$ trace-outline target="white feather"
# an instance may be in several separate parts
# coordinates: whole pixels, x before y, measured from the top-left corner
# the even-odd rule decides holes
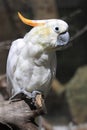
[[[50,85],[52,80],[54,76],[56,71],[55,72],[56,58],[55,53],[43,53],[37,56],[38,57],[33,56],[32,58],[31,53],[25,54],[27,53],[26,44],[27,43],[24,43],[23,39],[19,39],[15,41],[12,44],[11,48],[9,52],[7,63],[7,75],[8,83],[12,89],[12,92],[15,93],[23,89],[25,89],[27,91],[31,92],[36,90],[40,91],[46,96],[50,88]],[[30,48],[32,49],[28,51],[32,51],[32,54],[34,49]],[[36,47],[35,50],[37,50]],[[30,46],[31,48],[31,45]]]
[[[32,92],[36,90],[42,92],[42,94],[46,97],[48,92],[50,89],[51,83],[53,79],[56,72],[56,57],[55,50],[61,47],[61,50],[63,45],[65,46],[68,43],[69,39],[69,34],[67,33],[68,27],[67,23],[61,20],[48,20],[46,24],[46,25],[35,27],[28,33],[27,33],[23,39],[19,39],[13,42],[9,52],[7,63],[7,72],[8,86],[9,86],[12,93],[12,95],[18,93],[19,91],[19,94],[21,90],[24,90],[28,92]],[[58,29],[60,30],[56,30],[56,26]]]

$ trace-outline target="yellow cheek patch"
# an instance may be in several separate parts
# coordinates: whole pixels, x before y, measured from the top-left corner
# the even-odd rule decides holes
[[[47,29],[43,29],[44,36],[45,35],[49,35],[51,33],[51,29],[49,28],[45,28]]]
[[[36,34],[40,34],[42,36],[40,37],[44,37],[47,36],[51,34],[51,28],[49,28],[42,26],[44,27],[39,27],[41,28],[37,29]]]

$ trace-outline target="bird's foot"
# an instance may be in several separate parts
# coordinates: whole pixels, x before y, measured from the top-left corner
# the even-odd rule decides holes
[[[28,97],[28,99],[31,99],[31,93],[24,90],[22,90],[16,93],[11,97],[10,98],[11,101],[13,102],[18,100],[22,100]]]
[[[37,91],[33,91],[31,94],[33,104],[34,102],[35,104],[36,98],[37,95],[42,95],[41,92]]]
[[[26,103],[30,105],[29,106],[32,108],[30,109],[35,109],[39,107],[37,106],[41,107],[43,107],[40,105],[44,104],[42,102],[42,93],[38,91],[34,91],[31,93],[24,90],[20,90],[22,91],[16,93],[10,98],[10,102],[14,102],[22,100],[25,100]],[[38,104],[39,105],[37,105],[37,104]]]
[[[31,102],[31,106],[33,106],[33,108],[37,108],[37,97],[38,95],[42,95],[41,92],[37,91],[33,91],[32,93],[29,93],[29,96],[27,93],[26,98],[27,104],[30,100]]]

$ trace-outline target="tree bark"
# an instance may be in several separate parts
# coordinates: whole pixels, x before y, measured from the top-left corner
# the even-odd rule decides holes
[[[22,130],[32,130],[30,129],[34,130],[38,130],[37,124],[34,122],[35,117],[36,117],[43,114],[44,113],[43,111],[43,107],[42,109],[40,101],[37,105],[38,105],[38,109],[33,109],[32,111],[29,105],[30,104],[25,103],[27,102],[23,100],[20,101],[16,101],[14,102],[10,101],[6,101],[0,102],[0,123],[6,125],[10,128],[12,127],[12,124],[13,125]],[[40,99],[42,98],[40,97],[39,97]],[[40,108],[39,106],[40,104]],[[8,125],[9,123],[10,125]],[[0,127],[1,129],[1,125]]]

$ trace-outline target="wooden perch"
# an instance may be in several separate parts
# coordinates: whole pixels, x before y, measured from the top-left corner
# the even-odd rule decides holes
[[[27,101],[23,101],[25,100],[14,102],[6,101],[7,98],[8,100],[7,84],[6,79],[6,75],[0,75],[0,129],[4,129],[2,128],[5,127],[5,130],[7,129],[8,130],[8,126],[11,130],[12,129],[14,125],[15,127],[14,129],[18,128],[16,129],[18,130],[19,127],[20,129],[21,130],[37,130],[38,128],[34,121],[35,117],[36,117],[45,113],[46,113],[46,108],[44,102],[44,101],[41,94],[36,96],[36,99],[35,104],[37,108],[38,109],[32,110],[30,108],[28,103],[27,105]],[[42,119],[41,123],[45,130],[51,130],[49,126],[50,126],[48,122],[45,121],[45,119]]]
[[[7,84],[6,75],[4,74],[5,75],[0,75],[0,101],[5,100],[7,100],[9,97],[9,95],[7,91]]]
[[[6,124],[7,126],[11,126],[9,127],[10,129],[12,125],[13,125],[22,130],[38,130],[38,128],[34,121],[35,117],[36,117],[43,114],[44,113],[43,106],[41,104],[42,100],[43,101],[41,97],[41,95],[39,95],[38,98],[39,102],[38,100],[38,103],[36,99],[36,103],[38,107],[38,109],[32,110],[30,108],[28,104],[23,100],[14,102],[8,101],[6,101],[0,102],[0,123],[2,124]],[[7,124],[12,124],[10,125]]]

